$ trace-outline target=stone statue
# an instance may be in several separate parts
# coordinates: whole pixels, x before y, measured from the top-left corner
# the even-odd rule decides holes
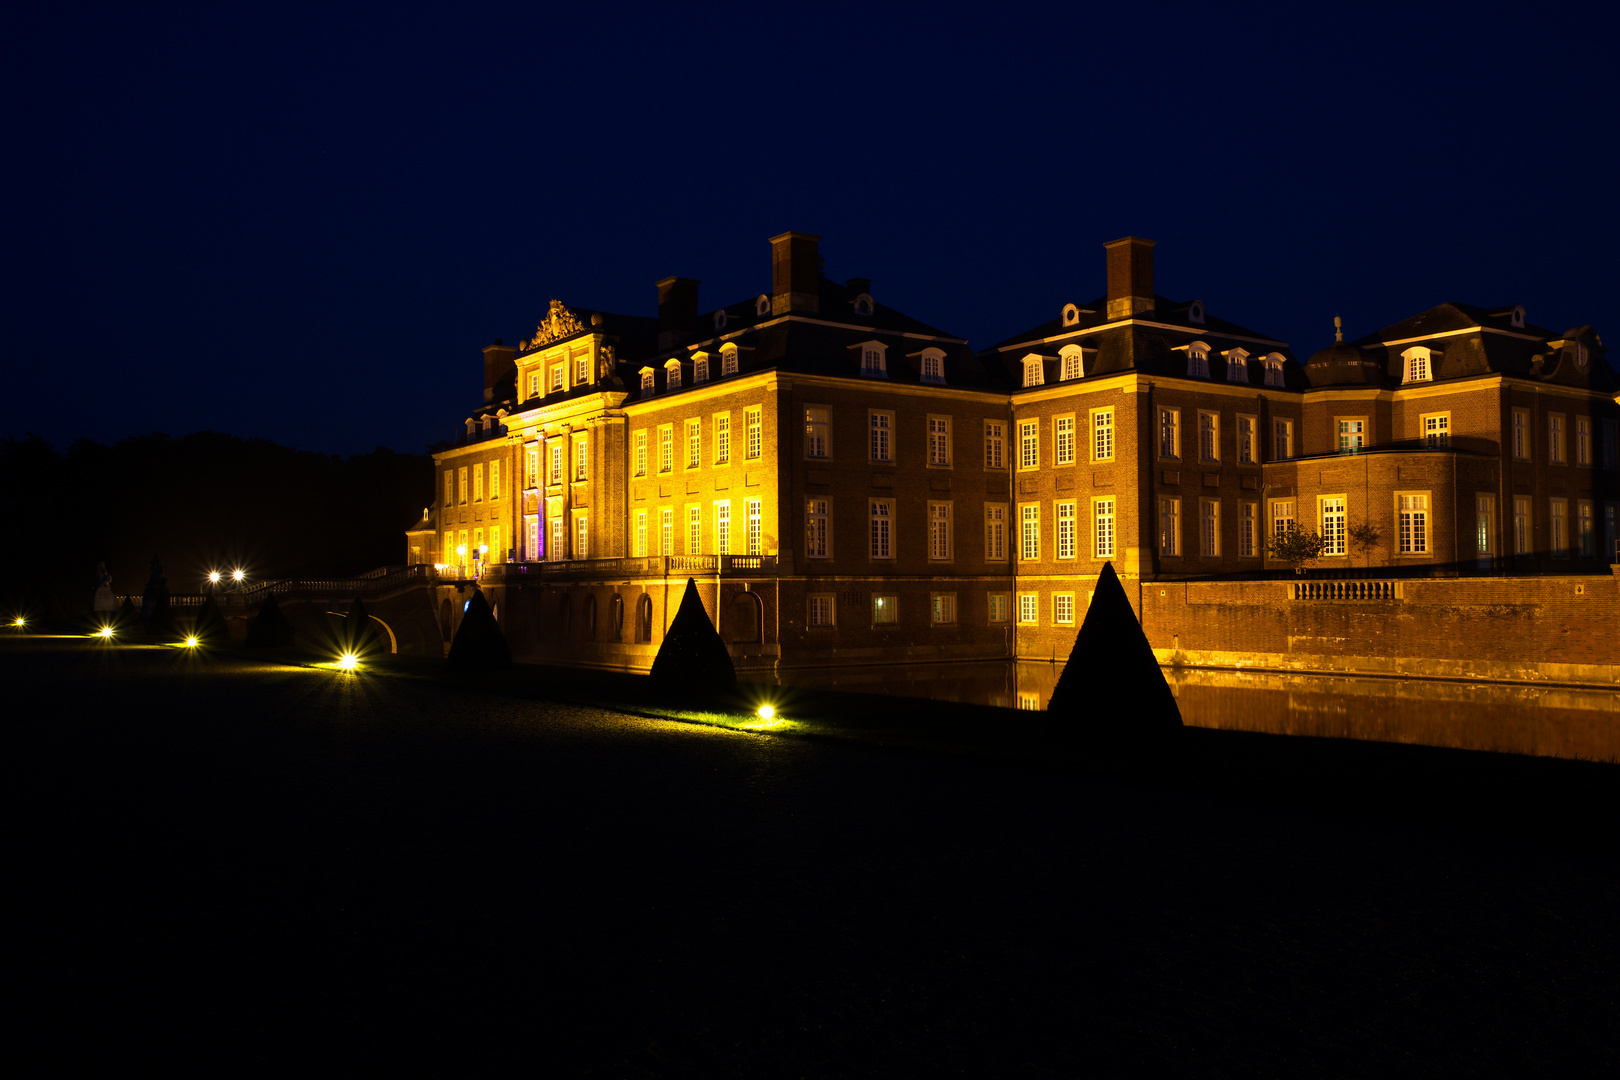
[[[111,615],[117,613],[117,606],[111,587],[111,577],[103,561],[98,563],[96,582],[96,587],[93,600],[93,611],[98,614]]]

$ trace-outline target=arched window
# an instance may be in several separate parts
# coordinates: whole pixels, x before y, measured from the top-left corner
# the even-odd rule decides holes
[[[611,600],[610,611],[611,620],[610,627],[612,640],[616,641],[621,640],[622,636],[624,613],[624,605],[622,597],[615,593]]]
[[[642,643],[649,643],[652,639],[652,603],[649,595],[643,592],[637,604],[636,641]]]
[[[1060,350],[1061,370],[1060,379],[1065,381],[1082,378],[1083,374],[1083,351],[1079,345],[1066,345]]]
[[[709,366],[709,360],[707,352],[695,352],[692,357],[694,376],[693,381],[695,385],[708,382]]]
[[[865,377],[886,378],[886,346],[880,342],[870,341],[859,344],[860,356],[860,374]]]
[[[1511,314],[1511,326],[1522,329],[1525,325],[1525,310],[1522,305],[1515,305]]]
[[[675,359],[669,359],[664,365],[666,373],[666,391],[673,391],[681,388],[681,371],[680,362]]]
[[[1404,360],[1403,383],[1410,383],[1432,381],[1433,375],[1433,350],[1420,346],[1415,346],[1406,350],[1401,354]]]
[[[762,617],[762,607],[758,596],[750,591],[736,595],[728,606],[726,614],[726,639],[735,643],[758,643],[761,639]]]
[[[1023,365],[1023,377],[1022,386],[1027,387],[1044,385],[1044,358],[1034,353],[1024,358]]]
[[[587,595],[585,602],[584,618],[582,628],[582,640],[591,641],[596,639],[596,620],[597,610],[596,599],[594,595]]]
[[[921,373],[921,381],[929,383],[941,384],[945,382],[943,367],[944,351],[936,348],[922,350],[920,355]]]
[[[1195,378],[1208,378],[1209,373],[1208,366],[1209,346],[1203,342],[1195,342],[1185,347],[1187,351],[1187,376]]]
[[[1265,386],[1284,386],[1284,368],[1285,358],[1279,353],[1273,352],[1266,355],[1263,360],[1265,371]]]
[[[1245,384],[1249,383],[1247,364],[1250,354],[1242,348],[1235,348],[1230,350],[1226,350],[1224,354],[1227,364],[1226,378],[1229,383],[1240,383]]]
[[[738,374],[738,346],[732,342],[720,347],[722,370],[722,377]]]

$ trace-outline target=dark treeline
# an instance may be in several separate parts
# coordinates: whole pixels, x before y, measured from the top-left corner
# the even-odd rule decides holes
[[[139,593],[146,583],[151,555],[160,555],[171,593],[197,593],[208,570],[242,567],[253,577],[350,575],[405,561],[404,530],[416,522],[433,493],[431,458],[380,449],[347,458],[291,449],[266,440],[202,432],[173,439],[160,433],[129,438],[110,446],[82,438],[62,454],[38,436],[0,440],[0,600],[70,612],[89,608],[98,561],[106,561],[115,594]]]

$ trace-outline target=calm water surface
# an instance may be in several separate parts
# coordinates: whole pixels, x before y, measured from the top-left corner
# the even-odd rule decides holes
[[[1620,763],[1620,694],[1610,691],[1410,679],[1364,678],[1165,668],[1186,723],[1202,727],[1400,742]],[[782,672],[783,684],[1030,709],[1045,709],[1062,666],[1029,661],[946,665],[895,665]]]

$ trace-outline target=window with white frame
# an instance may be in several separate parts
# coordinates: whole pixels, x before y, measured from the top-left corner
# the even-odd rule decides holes
[[[707,383],[709,374],[709,359],[707,353],[700,352],[692,354],[694,378],[693,379],[694,385]]]
[[[813,627],[830,627],[834,625],[835,615],[834,594],[810,594],[807,598],[807,625]]]
[[[688,526],[687,535],[687,546],[686,555],[697,555],[702,554],[702,510],[701,506],[694,504],[687,507]]]
[[[1038,594],[1030,593],[1021,593],[1018,598],[1019,602],[1019,622],[1023,624],[1038,624]]]
[[[1020,541],[1020,558],[1024,561],[1037,561],[1040,557],[1040,512],[1038,504],[1025,504],[1020,507],[1021,536]]]
[[[1115,500],[1111,498],[1097,498],[1093,500],[1094,535],[1094,559],[1112,559],[1115,555]]]
[[[1272,514],[1272,535],[1277,536],[1285,535],[1296,523],[1296,513],[1294,500],[1273,500],[1271,504]]]
[[[1076,556],[1076,502],[1058,502],[1055,507],[1056,535],[1055,539],[1056,549],[1056,558],[1060,560],[1073,560]]]
[[[1200,555],[1205,558],[1214,558],[1220,556],[1220,502],[1215,499],[1200,499]]]
[[[588,456],[588,440],[582,437],[574,441],[575,462],[574,481],[583,481],[587,479]]]
[[[1339,453],[1354,453],[1364,448],[1366,436],[1366,421],[1362,418],[1338,418],[1336,422],[1337,432],[1337,448]]]
[[[1398,550],[1401,555],[1426,554],[1428,550],[1429,526],[1429,493],[1397,493],[1398,529]]]
[[[663,507],[660,511],[660,555],[669,556],[674,554],[674,507]]]
[[[443,474],[444,484],[444,492],[443,505],[447,507],[455,504],[455,477],[454,470],[446,469]]]
[[[1237,420],[1237,447],[1239,464],[1257,464],[1256,427],[1256,417],[1249,415],[1238,415]]]
[[[1111,461],[1114,457],[1114,410],[1110,408],[1091,411],[1091,420],[1093,436],[1092,451],[1092,460],[1098,462]]]
[[[1515,496],[1513,501],[1514,509],[1514,531],[1515,555],[1529,555],[1533,549],[1532,517],[1531,498],[1527,496]]]
[[[1325,543],[1321,554],[1328,556],[1344,556],[1346,552],[1346,497],[1342,495],[1320,497],[1321,536]]]
[[[894,415],[892,411],[869,410],[869,460],[876,462],[893,462],[892,432],[894,420]]]
[[[730,459],[730,413],[720,413],[713,417],[715,461],[718,465],[728,464]]]
[[[762,510],[762,499],[750,499],[745,501],[746,526],[746,555],[763,555]]]
[[[701,421],[697,419],[686,420],[686,467],[690,469],[700,467],[702,463],[701,446]]]
[[[936,384],[941,384],[945,383],[943,368],[944,354],[942,350],[934,349],[926,349],[920,354],[921,366],[921,381]]]
[[[500,461],[493,461],[488,464],[489,480],[489,499],[494,500],[499,500],[501,487],[500,482]]]
[[[526,519],[526,547],[525,556],[528,561],[538,561],[543,559],[544,553],[540,543],[541,535],[538,516],[531,516]]]
[[[640,385],[643,396],[651,396],[655,391],[655,378],[654,369],[650,368],[642,368],[640,374],[641,378]]]
[[[1061,373],[1059,378],[1063,381],[1067,381],[1081,378],[1083,373],[1083,350],[1077,345],[1068,345],[1060,349],[1060,363]]]
[[[931,416],[926,419],[928,457],[927,462],[930,467],[951,467],[951,418],[947,416]]]
[[[645,476],[647,469],[647,431],[643,429],[635,432],[634,455],[634,476]]]
[[[956,623],[956,593],[932,593],[931,598],[931,623],[935,625]]]
[[[1588,466],[1592,464],[1591,441],[1591,418],[1583,416],[1576,417],[1576,465],[1581,466]]]
[[[877,625],[892,625],[898,623],[898,597],[891,595],[873,594],[872,599],[872,624]]]
[[[823,459],[830,458],[830,410],[825,406],[809,406],[804,410],[805,434],[805,457],[812,459]]]
[[[1569,557],[1568,508],[1568,499],[1553,498],[1549,500],[1549,518],[1551,555],[1555,558],[1565,558]]]
[[[659,472],[664,473],[672,472],[673,467],[673,425],[664,425],[659,428]]]
[[[738,356],[739,348],[734,344],[727,344],[720,348],[722,371],[722,377],[736,375],[739,368]]]
[[[1054,459],[1056,465],[1071,465],[1075,463],[1075,417],[1071,414],[1054,418]]]
[[[1200,378],[1208,378],[1208,367],[1209,345],[1202,343],[1195,343],[1187,347],[1187,373],[1189,377]]]
[[[549,392],[558,392],[564,389],[566,373],[564,364],[558,363],[551,366],[549,370]]]
[[[1180,553],[1179,537],[1180,533],[1179,516],[1180,500],[1176,498],[1162,497],[1158,500],[1159,508],[1159,553],[1161,557],[1178,557]]]
[[[1218,414],[1201,410],[1198,414],[1200,459],[1204,462],[1215,462],[1219,460],[1219,421]]]
[[[665,364],[666,380],[666,391],[678,390],[682,384],[680,362],[672,359]]]
[[[1037,355],[1032,355],[1025,358],[1023,362],[1023,387],[1029,387],[1044,385],[1044,359]]]
[[[1566,463],[1565,454],[1565,418],[1563,414],[1557,413],[1548,413],[1549,450],[1549,463],[1562,465]]]
[[[869,504],[869,559],[893,559],[892,542],[893,500],[883,499],[870,499]]]
[[[575,363],[574,386],[586,385],[589,381],[589,373],[590,365],[588,353],[581,353],[575,357]]]
[[[861,346],[861,375],[869,377],[886,377],[886,347],[878,343],[869,342]]]
[[[745,410],[746,441],[745,455],[748,460],[755,460],[760,458],[762,454],[762,408],[756,407]]]
[[[589,558],[588,527],[588,517],[582,514],[576,518],[576,541],[574,559],[583,560]]]
[[[566,561],[568,557],[565,547],[565,520],[561,517],[550,518],[550,543],[553,561]]]
[[[534,398],[540,396],[540,392],[541,384],[539,371],[529,371],[527,381],[527,398]]]
[[[1436,414],[1425,414],[1420,417],[1423,442],[1428,448],[1446,448],[1449,444],[1449,431],[1450,413],[1438,413]]]
[[[468,481],[469,471],[467,467],[460,467],[458,470],[458,491],[459,503],[463,505],[467,504],[469,499],[469,483]]]
[[[1293,456],[1293,421],[1284,419],[1274,420],[1274,448],[1273,452],[1274,460],[1287,460]]]
[[[1530,418],[1528,410],[1515,408],[1512,411],[1512,449],[1513,457],[1517,460],[1530,460]]]
[[[1424,347],[1416,346],[1406,350],[1401,354],[1404,360],[1403,383],[1425,382],[1432,381],[1432,362],[1431,349]]]
[[[1178,409],[1161,407],[1158,411],[1158,455],[1161,459],[1172,460],[1179,459],[1180,414]]]
[[[1052,598],[1053,602],[1053,624],[1060,626],[1073,626],[1075,621],[1075,598],[1073,593],[1054,593]]]
[[[928,505],[928,553],[931,560],[949,560],[951,556],[952,518],[952,506],[951,502],[931,501]]]
[[[1285,386],[1284,373],[1285,358],[1276,353],[1271,353],[1264,358],[1265,378],[1265,386]]]
[[[830,500],[823,498],[810,498],[806,504],[806,553],[808,558],[824,559],[829,557],[829,533]]]
[[[643,510],[638,510],[635,515],[634,546],[634,554],[638,557],[644,557],[648,555],[647,548],[648,534],[647,511]]]
[[[987,597],[987,621],[991,623],[998,623],[1007,622],[1009,617],[1009,595],[1002,593],[989,593]]]
[[[985,432],[985,468],[990,469],[1002,469],[1004,465],[1004,447],[1005,429],[1003,424],[998,421],[986,421],[984,426]]]
[[[526,464],[525,487],[529,489],[536,489],[539,484],[539,450],[537,444],[530,444],[526,451]]]
[[[997,503],[985,503],[985,561],[1002,561],[1006,559],[1006,505]]]
[[[1241,506],[1239,538],[1239,556],[1245,558],[1258,557],[1258,505],[1253,502],[1243,502]]]
[[[1581,558],[1592,558],[1595,550],[1595,533],[1594,504],[1589,500],[1578,500],[1577,505],[1577,527],[1578,549]]]
[[[1225,351],[1227,382],[1245,384],[1249,383],[1247,363],[1250,355],[1246,350],[1238,348]]]
[[[1020,435],[1020,469],[1035,469],[1039,466],[1038,437],[1039,421],[1024,421],[1019,423]]]
[[[715,519],[714,535],[715,539],[715,553],[722,555],[731,554],[730,538],[731,506],[729,500],[716,501],[714,505]]]
[[[565,462],[565,446],[563,440],[559,438],[551,441],[549,447],[549,483],[554,486],[563,483]]]

